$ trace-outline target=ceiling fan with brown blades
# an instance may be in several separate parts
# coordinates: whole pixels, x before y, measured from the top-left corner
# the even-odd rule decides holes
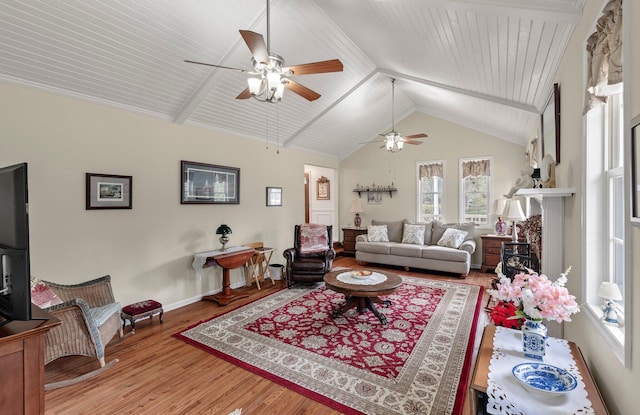
[[[417,145],[422,144],[422,141],[415,139],[422,138],[427,138],[428,134],[422,133],[405,136],[395,131],[395,81],[397,81],[393,78],[391,79],[392,85],[392,130],[389,132],[384,134],[380,134],[384,139],[375,141],[382,141],[384,144],[379,148],[385,148],[392,153],[401,151],[405,144]]]
[[[247,99],[252,97],[263,102],[276,103],[281,101],[285,88],[310,101],[318,99],[321,95],[314,91],[290,79],[291,76],[336,72],[343,72],[343,64],[339,59],[335,59],[310,63],[291,66],[285,66],[285,62],[282,56],[272,53],[270,47],[270,7],[269,0],[266,0],[267,33],[267,44],[261,34],[246,30],[239,31],[244,41],[248,47],[252,55],[251,61],[252,69],[244,69],[187,60],[184,62],[246,72],[254,76],[248,78],[248,86],[235,98],[240,99]]]

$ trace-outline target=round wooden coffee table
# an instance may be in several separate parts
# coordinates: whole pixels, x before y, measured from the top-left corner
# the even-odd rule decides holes
[[[402,283],[402,278],[390,272],[383,271],[359,270],[340,270],[327,273],[324,277],[324,281],[327,288],[333,291],[345,294],[345,302],[341,307],[334,310],[332,314],[334,318],[339,316],[352,308],[357,307],[357,311],[361,313],[370,309],[383,325],[387,325],[387,320],[385,316],[378,311],[375,305],[376,303],[383,304],[387,307],[391,305],[391,300],[383,300],[378,297],[390,294],[397,290]],[[373,273],[372,280],[350,278],[348,273],[353,271],[369,271]],[[382,276],[386,277],[383,281],[376,283],[371,283]],[[341,274],[345,274],[339,278]]]

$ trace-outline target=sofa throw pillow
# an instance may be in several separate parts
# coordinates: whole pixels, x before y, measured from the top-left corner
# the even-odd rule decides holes
[[[472,222],[458,223],[444,223],[437,221],[433,221],[431,239],[431,244],[436,244],[442,237],[446,229],[451,228],[459,230],[466,232],[465,240],[469,240],[473,239],[474,235],[474,229],[476,224]]]
[[[423,244],[426,245],[431,245],[432,243],[432,234],[433,222],[417,222],[411,224],[417,225],[421,225],[425,227],[424,238]]]
[[[367,238],[368,236],[368,241],[373,242],[389,242],[387,231],[387,225],[370,225],[367,230],[368,230]]]
[[[424,243],[425,225],[404,224],[402,243],[410,244],[423,245]]]
[[[439,246],[454,248],[459,248],[461,244],[465,241],[465,239],[467,232],[459,230],[452,228],[447,228],[440,239],[437,243],[438,247]]]
[[[403,233],[403,226],[405,223],[409,223],[409,221],[405,219],[398,221],[380,221],[373,219],[371,225],[376,226],[386,225],[387,229],[388,241],[391,242],[396,242],[400,243],[402,241]]]
[[[62,304],[63,302],[48,285],[44,282],[33,277],[31,279],[31,302],[40,308],[44,309],[50,307],[54,305]]]

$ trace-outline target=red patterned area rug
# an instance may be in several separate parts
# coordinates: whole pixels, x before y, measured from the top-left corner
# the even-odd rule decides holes
[[[344,302],[344,295],[333,292],[320,285],[314,288],[296,288],[286,289],[175,334],[176,337],[347,414],[384,414],[441,415],[461,413],[468,382],[475,334],[483,289],[478,286],[428,279],[403,277],[403,285],[394,293],[382,298],[392,300],[392,306],[378,309],[388,318],[388,325],[384,325],[370,312],[360,314],[354,309],[335,319],[331,317],[332,310]]]

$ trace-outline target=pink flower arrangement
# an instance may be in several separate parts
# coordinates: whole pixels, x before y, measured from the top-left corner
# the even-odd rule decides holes
[[[489,294],[502,301],[512,301],[517,309],[514,318],[521,318],[538,321],[545,319],[550,321],[554,320],[558,322],[571,321],[570,315],[579,312],[579,306],[576,302],[574,296],[570,295],[565,285],[567,281],[566,275],[570,272],[571,266],[555,281],[551,282],[545,274],[539,275],[531,270],[526,273],[522,272],[514,276],[513,281],[503,275],[500,276],[500,282],[495,290],[488,290]]]

